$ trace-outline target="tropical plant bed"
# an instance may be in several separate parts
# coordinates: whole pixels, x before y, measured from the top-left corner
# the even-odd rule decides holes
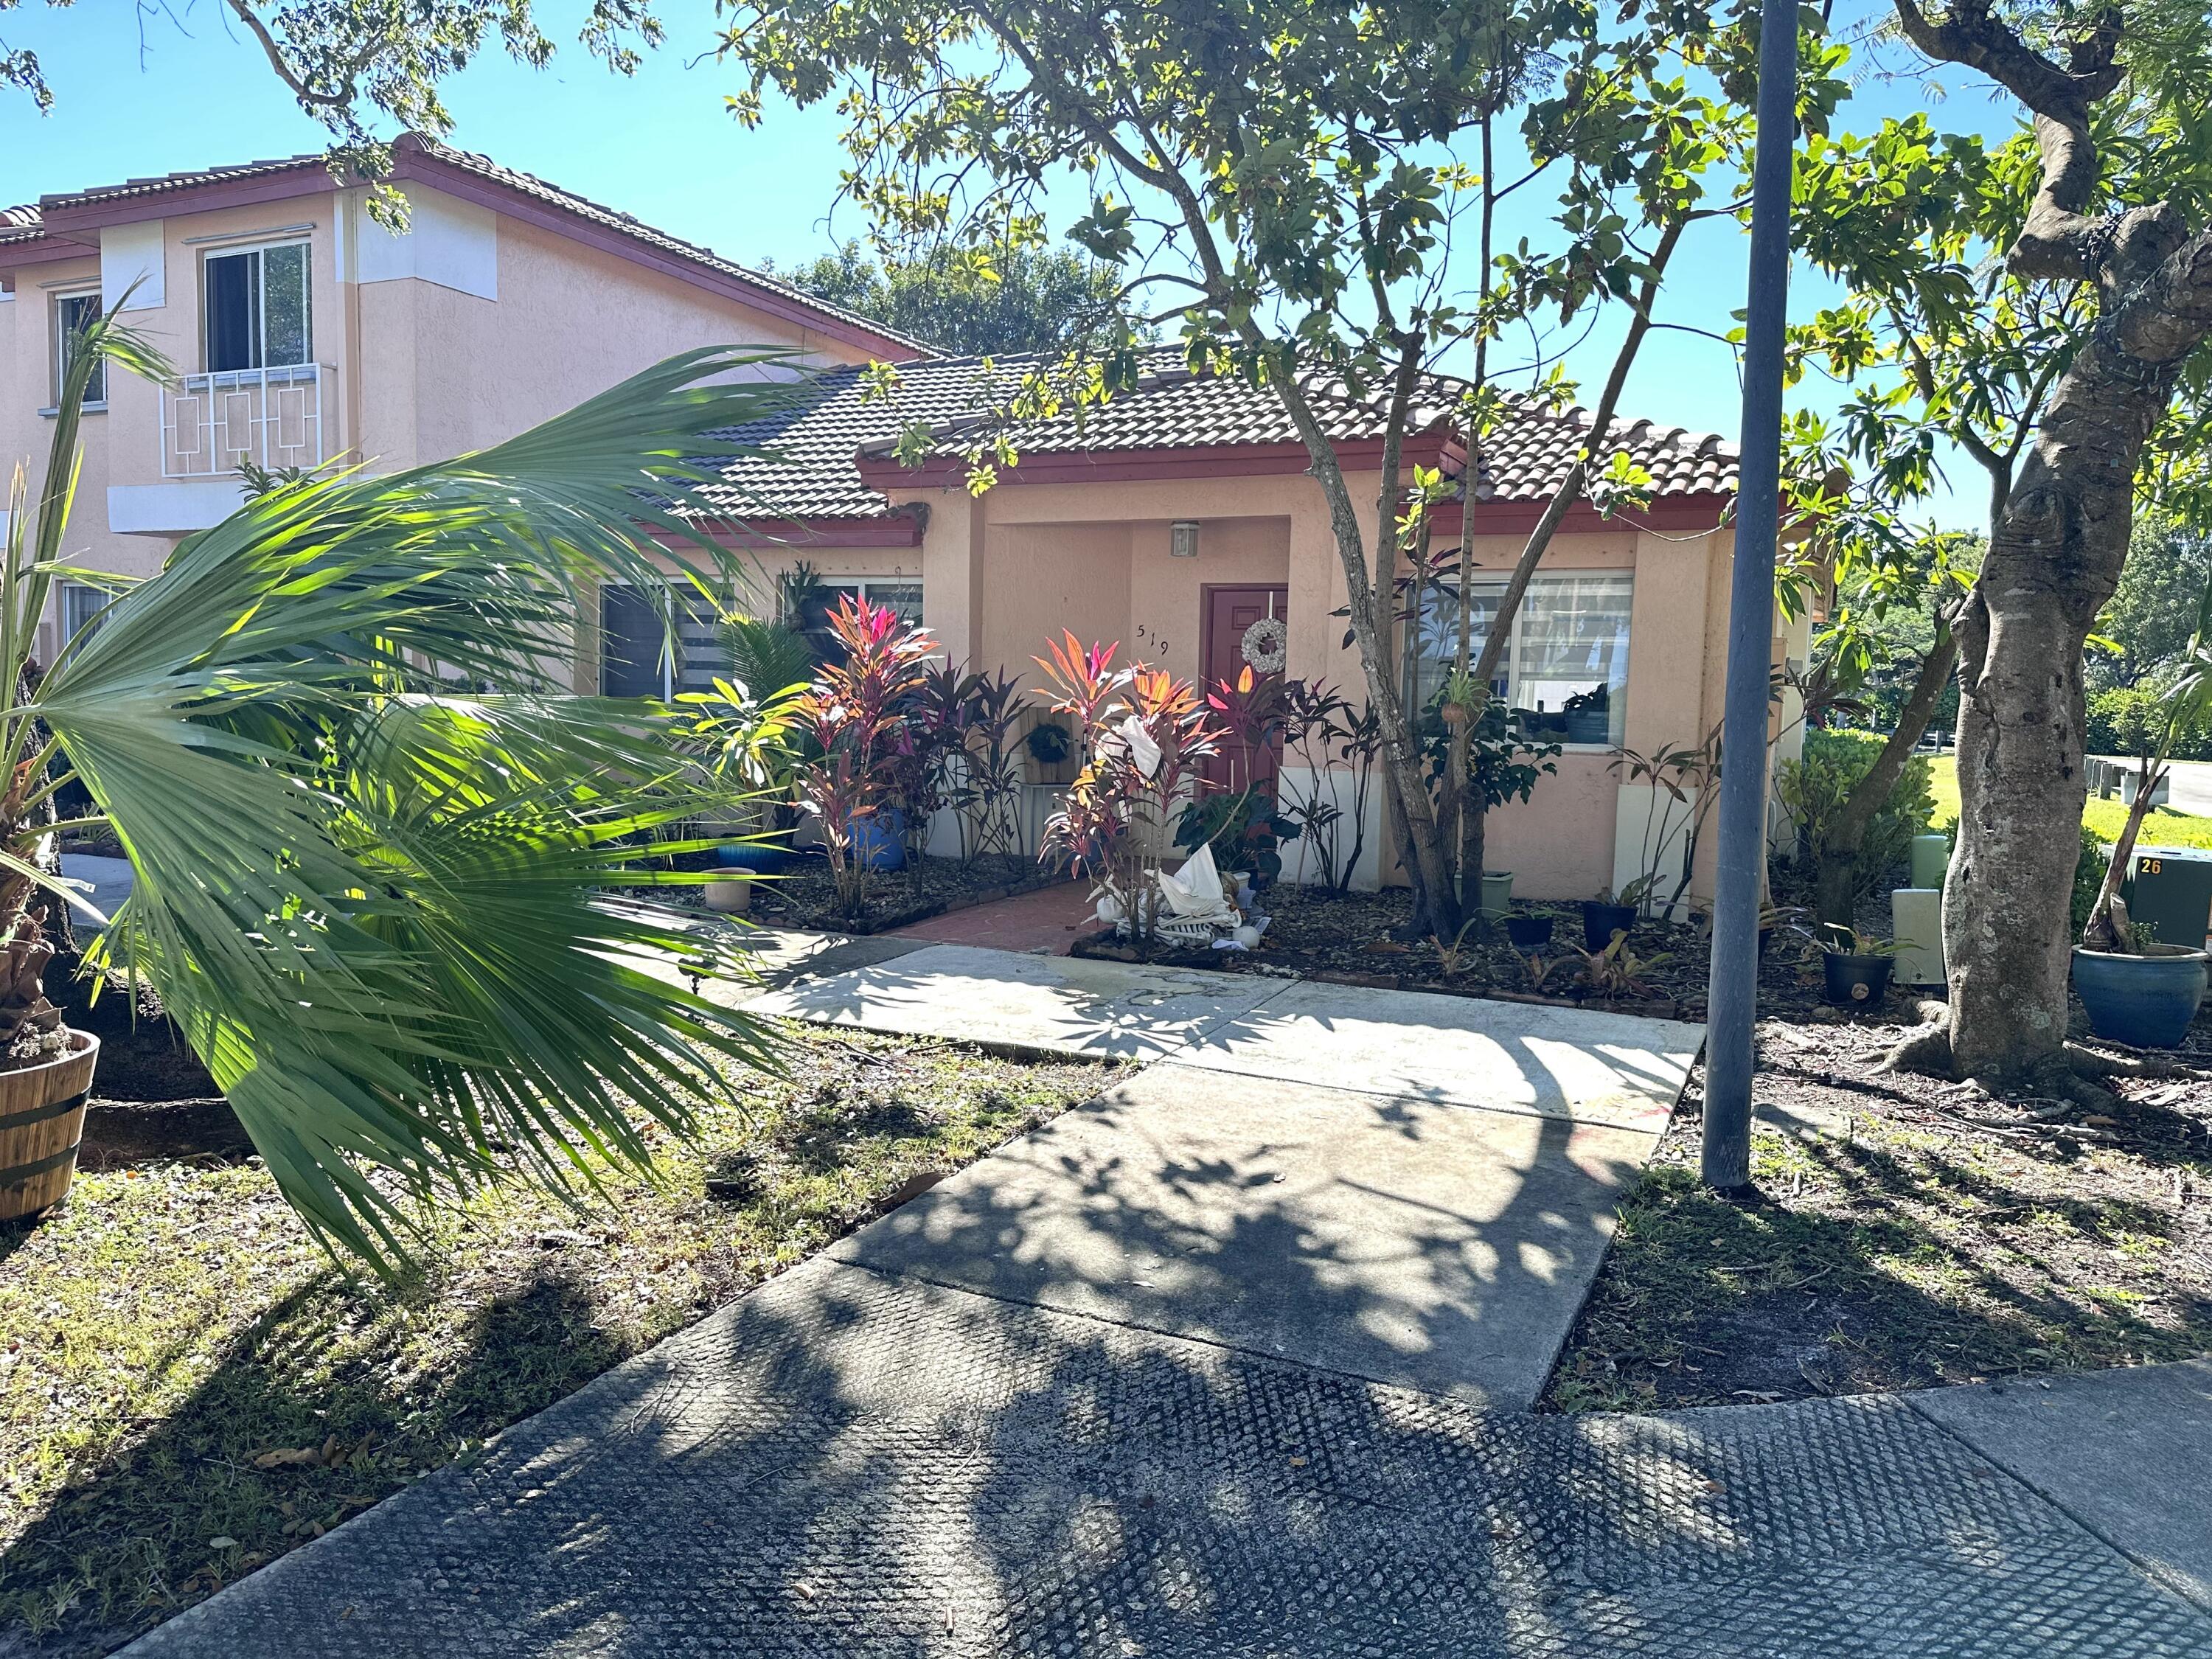
[[[470,1455],[486,1438],[994,1146],[1098,1091],[1113,1073],[1097,1065],[1021,1063],[943,1044],[795,1029],[787,1079],[739,1073],[740,1103],[708,1112],[695,1147],[653,1131],[667,1185],[616,1176],[605,1200],[579,1214],[516,1182],[499,1185],[441,1223],[416,1272],[395,1289],[342,1278],[312,1243],[256,1158],[86,1164],[64,1206],[39,1226],[0,1228],[0,1652],[21,1659],[101,1653],[448,1461]]]
[[[1253,951],[1157,950],[1148,958],[1165,964],[1314,979],[1364,986],[1550,1002],[1599,1004],[1624,1012],[1697,1021],[1705,1018],[1711,946],[1707,934],[1692,925],[1646,921],[1637,924],[1627,946],[1638,960],[1638,988],[1608,993],[1577,981],[1583,923],[1579,904],[1516,902],[1513,913],[1553,918],[1553,942],[1534,954],[1547,966],[1542,977],[1498,927],[1485,939],[1470,929],[1455,953],[1431,940],[1407,940],[1412,902],[1407,889],[1333,894],[1304,888],[1278,887],[1264,896],[1272,920],[1258,949]],[[1778,937],[1761,963],[1761,1009],[1793,1020],[1833,1021],[1850,1017],[1824,1001],[1818,956],[1802,938]],[[1078,939],[1072,954],[1127,960],[1136,956],[1126,942],[1102,933]]]
[[[786,926],[860,935],[884,932],[939,915],[1059,884],[1066,878],[1029,859],[993,854],[971,860],[928,856],[910,861],[902,869],[874,872],[862,906],[857,915],[840,912],[829,866],[819,860],[798,860],[773,878],[756,882],[751,913],[757,919]]]
[[[2212,1085],[2197,1079],[2119,1080],[2120,1107],[2104,1112],[2045,1099],[1990,1097],[1972,1086],[1874,1069],[1899,1028],[1767,1024],[1760,1026],[1757,1099],[1793,1115],[1801,1128],[1753,1136],[1758,1201],[1741,1206],[1720,1200],[1698,1183],[1701,1067],[1651,1162],[1622,1200],[1619,1232],[1550,1382],[1543,1404],[1554,1411],[1639,1409],[1742,1403],[1927,1386],[2175,1359],[2212,1352]],[[2212,1068],[2212,1017],[2199,1019],[2179,1060]]]

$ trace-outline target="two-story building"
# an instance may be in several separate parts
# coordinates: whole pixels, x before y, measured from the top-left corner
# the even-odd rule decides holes
[[[118,373],[95,386],[84,425],[82,476],[67,551],[75,563],[132,575],[155,574],[179,536],[219,521],[241,501],[240,463],[275,471],[345,459],[381,471],[434,459],[504,440],[677,350],[729,342],[786,349],[818,367],[923,356],[922,344],[601,204],[481,156],[409,137],[396,145],[394,184],[409,200],[409,230],[394,235],[371,219],[367,190],[333,179],[321,154],[242,164],[46,196],[36,205],[0,211],[0,458],[43,471],[64,353],[87,313],[127,298],[124,319],[149,336],[181,373],[163,387]],[[95,587],[63,583],[46,626],[46,655],[106,601]]]

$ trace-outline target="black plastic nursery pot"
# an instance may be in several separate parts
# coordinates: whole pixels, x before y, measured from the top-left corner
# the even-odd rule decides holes
[[[1638,915],[1635,906],[1586,900],[1582,906],[1585,947],[1591,951],[1602,951],[1609,945],[1614,933],[1632,933]]]
[[[1516,950],[1525,952],[1534,951],[1550,943],[1553,937],[1555,919],[1549,915],[1512,915],[1504,918],[1504,927],[1510,940]]]
[[[1886,996],[1895,958],[1880,954],[1852,954],[1823,951],[1822,957],[1826,1000],[1838,1006],[1868,1007],[1879,1006]]]

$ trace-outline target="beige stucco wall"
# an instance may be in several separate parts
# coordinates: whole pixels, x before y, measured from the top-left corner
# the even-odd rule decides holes
[[[709,344],[753,343],[791,349],[812,362],[866,361],[866,352],[655,270],[512,218],[432,197],[462,223],[477,225],[497,296],[490,299],[415,275],[360,282],[362,223],[359,193],[330,189],[257,205],[162,216],[163,303],[125,313],[185,373],[204,369],[200,300],[202,255],[270,239],[309,242],[313,356],[331,379],[324,402],[325,455],[356,454],[379,471],[433,459],[504,439],[678,350]],[[156,573],[175,542],[174,535],[118,533],[110,524],[109,486],[124,486],[166,512],[179,495],[162,475],[159,398],[153,385],[112,372],[107,410],[85,419],[82,474],[69,547],[87,566],[141,577]],[[52,400],[54,285],[97,283],[100,260],[86,258],[27,266],[13,272],[14,298],[0,301],[0,465],[29,461],[36,487],[52,429],[36,412]],[[204,512],[210,489],[228,503],[229,478],[194,482],[196,509]]]
[[[1189,677],[1200,669],[1200,591],[1205,585],[1285,580],[1290,588],[1289,672],[1332,682],[1358,702],[1367,695],[1357,649],[1343,645],[1346,579],[1318,485],[1299,477],[998,486],[978,500],[954,489],[898,492],[894,500],[927,502],[932,515],[922,553],[927,621],[954,655],[1024,673],[1032,686],[1040,639],[1068,627],[1082,640],[1120,641],[1124,661],[1141,658]],[[1724,685],[1730,533],[1653,533],[1626,526],[1558,537],[1543,558],[1543,572],[1622,571],[1634,577],[1626,744],[1644,751],[1700,744],[1720,717]],[[1623,788],[1611,751],[1577,748],[1565,752],[1528,802],[1500,809],[1488,821],[1490,863],[1516,872],[1516,892],[1532,897],[1582,898],[1629,879],[1649,794]],[[1468,538],[1477,567],[1504,572],[1518,558],[1523,538],[1518,533]],[[1180,518],[1200,523],[1200,556],[1188,562],[1166,556],[1168,524]],[[1376,477],[1348,479],[1372,546]],[[1710,892],[1713,838],[1709,826],[1697,859],[1693,896]],[[1777,639],[1777,660],[1804,644]],[[1382,875],[1399,879],[1390,860]]]

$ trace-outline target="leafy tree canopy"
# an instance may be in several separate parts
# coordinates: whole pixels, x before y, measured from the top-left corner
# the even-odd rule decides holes
[[[939,243],[913,258],[871,258],[863,242],[850,239],[829,253],[777,273],[823,299],[957,354],[981,355],[1096,350],[1121,335],[1121,278],[1111,269],[1066,248],[961,246]],[[1137,337],[1149,338],[1155,331],[1140,323]]]
[[[2140,687],[2156,681],[2184,657],[2196,626],[2199,599],[2212,582],[2212,535],[2189,526],[2170,514],[2147,514],[2135,527],[2132,548],[2116,592],[2100,619],[2087,665],[2093,690]]]

